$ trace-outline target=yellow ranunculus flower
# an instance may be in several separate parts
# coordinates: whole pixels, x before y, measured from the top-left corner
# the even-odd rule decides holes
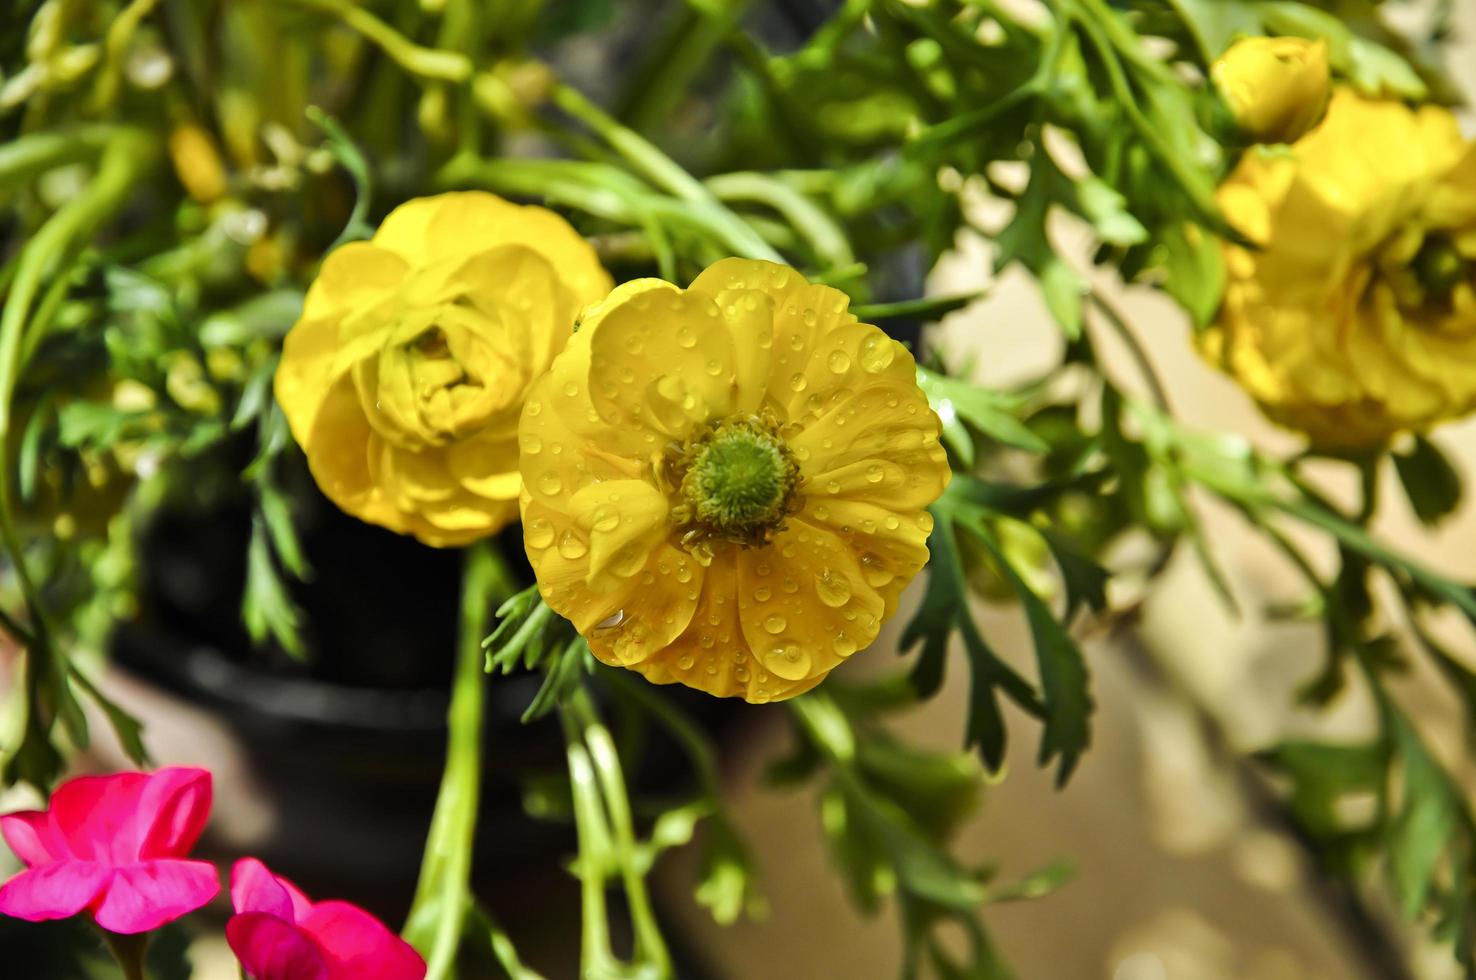
[[[874,640],[903,588],[927,561],[928,511],[951,477],[935,417],[916,382],[914,360],[904,347],[849,313],[843,292],[807,282],[788,266],[728,258],[706,269],[686,291],[656,279],[627,282],[585,313],[581,327],[527,400],[520,426],[525,544],[546,603],[577,626],[601,661],[637,670],[656,683],[680,682],[716,695],[762,702],[792,697],[818,684],[831,669]]]
[[[1310,41],[1296,37],[1247,37],[1233,43],[1211,68],[1212,77],[1243,134],[1255,143],[1293,142],[1307,132],[1321,119],[1331,90],[1327,44],[1324,40]]]
[[[1464,140],[1450,111],[1430,105],[1414,111],[1398,102],[1369,100],[1348,89],[1337,91],[1321,126],[1290,148],[1249,153],[1218,192],[1227,219],[1262,246],[1258,251],[1226,243],[1227,288],[1218,320],[1202,337],[1203,351],[1237,379],[1274,419],[1308,433],[1317,444],[1347,448],[1374,446],[1403,429],[1419,431],[1476,408],[1476,145]]]
[[[491,534],[516,517],[519,482],[516,429],[526,393],[564,345],[581,307],[606,295],[613,284],[591,248],[561,217],[543,208],[515,205],[489,194],[465,191],[410,201],[391,212],[371,241],[347,244],[329,255],[308,293],[301,318],[287,336],[275,381],[276,396],[321,488],[345,512],[437,546],[457,546]]]

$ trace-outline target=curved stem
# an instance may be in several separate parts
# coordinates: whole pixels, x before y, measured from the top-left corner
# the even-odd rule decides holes
[[[614,740],[600,719],[586,689],[581,686],[569,697],[567,713],[579,728],[600,789],[612,834],[613,855],[619,867],[623,887],[626,894],[636,941],[636,958],[652,966],[660,977],[670,975],[670,960],[647,890],[643,872],[638,868],[636,841],[628,793]]]
[[[403,932],[406,939],[418,948],[427,959],[427,980],[441,980],[454,976],[455,957],[470,899],[470,870],[480,790],[484,689],[485,682],[481,642],[490,619],[494,597],[506,590],[507,573],[493,547],[484,544],[468,551],[462,591],[460,646],[448,718],[448,748],[446,765],[431,824],[414,901]]]

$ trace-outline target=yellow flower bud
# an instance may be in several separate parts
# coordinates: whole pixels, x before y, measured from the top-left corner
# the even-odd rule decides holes
[[[1295,37],[1246,37],[1234,43],[1212,67],[1212,77],[1243,134],[1255,143],[1292,143],[1320,121],[1327,104],[1331,87],[1327,46],[1324,40],[1310,41]]]
[[[590,246],[560,216],[540,207],[514,205],[490,194],[466,191],[410,201],[389,214],[371,241],[347,244],[330,254],[307,295],[302,316],[286,337],[274,390],[319,487],[345,512],[440,547],[461,545],[494,533],[517,516],[519,488],[517,426],[527,392],[564,346],[582,306],[605,297],[613,284]]]
[[[224,167],[212,139],[201,127],[193,124],[185,124],[177,127],[170,133],[168,145],[169,154],[179,180],[191,197],[202,203],[211,203],[226,195],[227,183]]]

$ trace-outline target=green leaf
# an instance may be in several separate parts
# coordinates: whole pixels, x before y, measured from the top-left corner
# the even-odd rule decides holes
[[[1400,716],[1391,715],[1395,749],[1402,764],[1402,804],[1389,829],[1386,841],[1389,849],[1390,874],[1401,911],[1407,919],[1414,919],[1424,907],[1440,858],[1460,820],[1460,806],[1444,772],[1430,755],[1417,735]]]
[[[1158,236],[1159,245],[1155,253],[1155,262],[1164,272],[1163,288],[1190,314],[1196,327],[1205,327],[1213,321],[1220,307],[1226,283],[1226,275],[1220,241],[1193,224],[1174,222],[1160,229]]]
[[[967,530],[976,535],[991,553],[1015,589],[1024,609],[1034,643],[1045,712],[1039,762],[1043,765],[1059,755],[1057,785],[1064,785],[1090,741],[1090,716],[1094,707],[1088,688],[1086,666],[1080,650],[1045,604],[1028,586],[1009,562],[994,533],[982,522],[968,526]]]
[[[1406,495],[1417,517],[1425,525],[1435,525],[1454,511],[1461,501],[1462,487],[1460,474],[1440,449],[1432,442],[1422,436],[1417,436],[1409,452],[1394,454],[1395,467]]]
[[[350,176],[355,186],[355,199],[349,218],[337,237],[325,250],[325,254],[347,242],[371,238],[375,230],[367,221],[372,193],[370,169],[366,158],[337,120],[316,106],[309,106],[306,111],[308,118],[323,129],[328,138],[328,147],[333,156]]]
[[[1042,151],[1032,163],[1030,182],[1016,200],[1015,214],[997,237],[996,271],[1001,271],[1018,261],[1032,272],[1038,281],[1046,306],[1070,339],[1081,337],[1083,326],[1083,298],[1088,288],[1086,280],[1057,255],[1048,237],[1046,222],[1051,202],[1051,188],[1059,185],[1058,171]]]

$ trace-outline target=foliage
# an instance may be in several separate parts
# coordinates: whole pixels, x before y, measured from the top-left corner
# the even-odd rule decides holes
[[[1432,621],[1451,608],[1476,626],[1476,594],[1369,536],[1379,469],[1390,456],[1416,515],[1435,524],[1460,501],[1461,477],[1430,439],[1342,465],[1358,469],[1367,497],[1352,515],[1331,505],[1306,473],[1308,459],[1270,459],[1234,436],[1188,432],[1175,418],[1132,327],[1093,284],[1111,277],[1164,290],[1197,326],[1214,317],[1225,280],[1219,241],[1234,237],[1213,192],[1240,150],[1206,72],[1232,37],[1259,32],[1325,37],[1338,76],[1368,92],[1436,102],[1454,98],[1438,66],[1448,4],[1410,31],[1391,28],[1374,1],[846,0],[821,16],[813,5],[695,0],[654,5],[413,0],[53,0],[15,5],[0,22],[0,204],[6,241],[0,273],[0,540],[9,562],[0,627],[25,654],[3,737],[4,781],[48,786],[88,737],[83,701],[99,705],[133,755],[144,756],[138,725],[91,683],[89,653],[130,610],[136,540],[152,519],[183,499],[250,494],[241,617],[255,644],[312,657],[294,589],[312,574],[299,534],[301,460],[270,390],[280,343],[324,254],[367,233],[396,202],[444,188],[482,187],[566,213],[620,279],[657,274],[680,283],[727,254],[779,259],[851,294],[858,314],[902,331],[967,305],[973,296],[920,298],[923,271],[971,230],[991,241],[994,270],[1026,270],[1066,340],[1061,363],[1009,391],[985,388],[923,349],[919,381],[938,413],[956,476],[936,506],[923,603],[905,626],[906,675],[872,687],[827,687],[790,703],[796,746],[774,779],[819,781],[820,820],[836,865],[862,909],[894,908],[906,942],[906,975],[1006,976],[978,910],[993,901],[1042,894],[1065,877],[1057,868],[1011,886],[951,855],[949,838],[1006,756],[1006,700],[1040,726],[1038,758],[1063,783],[1089,760],[1094,699],[1080,624],[1119,617],[1185,543],[1232,604],[1195,503],[1206,495],[1235,507],[1305,575],[1311,596],[1298,612],[1323,624],[1328,661],[1305,695],[1320,705],[1351,685],[1376,705],[1380,728],[1366,744],[1285,741],[1258,757],[1331,875],[1362,882],[1377,864],[1404,915],[1427,924],[1474,976],[1476,827],[1466,796],[1388,683],[1407,659],[1426,658],[1474,712],[1476,674],[1433,636]],[[476,808],[483,674],[543,673],[523,720],[562,727],[569,780],[529,789],[530,809],[575,820],[587,976],[666,976],[671,966],[644,883],[661,851],[695,842],[702,850],[695,896],[722,923],[764,908],[751,852],[724,806],[718,751],[701,725],[662,691],[595,664],[585,644],[488,550],[468,579],[448,767],[408,931],[442,977],[474,946],[518,978],[533,975],[468,891],[468,848]],[[679,745],[691,764],[694,788],[676,803],[631,793],[628,756],[602,720],[611,709],[629,712]],[[923,751],[886,732],[883,713],[929,699],[947,682],[969,685],[962,753]],[[977,594],[1015,601],[1032,637],[1033,667],[997,648],[976,618]],[[621,889],[637,944],[627,959],[611,950],[607,888]],[[1126,344],[1142,377],[1110,377],[1096,351],[1104,333]],[[1339,567],[1323,573],[1298,549],[1295,527],[1337,544]],[[1095,268],[1081,268],[1060,244],[1062,227],[1085,230]],[[1344,821],[1339,799],[1372,792],[1378,806],[1361,822]],[[1410,629],[1395,630],[1373,591],[1390,584]],[[941,924],[958,923],[968,938],[965,960],[935,940]],[[611,53],[591,67],[573,57],[593,39]],[[1152,545],[1147,562],[1120,560],[1127,539]],[[968,677],[948,677],[952,648],[962,648]],[[504,602],[482,652],[492,595]]]

